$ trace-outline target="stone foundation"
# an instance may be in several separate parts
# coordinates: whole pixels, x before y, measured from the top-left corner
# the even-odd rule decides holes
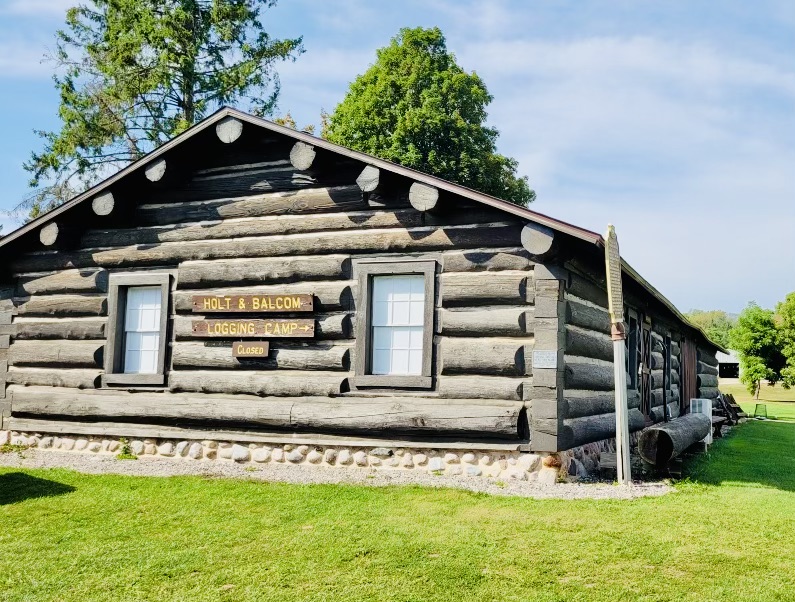
[[[615,448],[614,440],[601,441],[558,453],[457,449],[424,449],[408,447],[373,447],[277,443],[271,444],[208,440],[149,439],[131,438],[127,444],[135,456],[162,457],[188,461],[214,461],[257,464],[276,463],[331,468],[382,470],[417,470],[452,476],[486,477],[501,480],[513,479],[539,482],[550,484],[575,478],[591,478],[599,473],[599,457],[602,452],[613,452]],[[116,455],[124,447],[120,439],[113,437],[56,435],[10,431],[0,431],[0,446],[6,443],[62,452]]]

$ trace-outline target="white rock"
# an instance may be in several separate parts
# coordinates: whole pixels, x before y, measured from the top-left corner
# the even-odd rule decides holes
[[[88,440],[83,438],[80,438],[75,441],[74,449],[80,451],[85,449],[88,445]]]
[[[283,462],[284,460],[284,452],[282,448],[276,448],[272,449],[271,455],[271,459],[275,462]]]
[[[266,448],[259,448],[253,451],[252,458],[255,462],[260,463],[264,463],[269,461],[271,457],[271,448],[264,447]]]
[[[432,472],[440,471],[444,470],[445,466],[443,458],[439,457],[434,457],[429,460],[428,465],[428,470]]]
[[[418,453],[420,454],[415,454],[413,457],[413,461],[415,465],[421,466],[425,464],[428,460],[428,458],[426,454]]]
[[[337,459],[338,464],[343,465],[347,465],[351,463],[352,459],[352,455],[349,449],[343,449],[338,452]]]
[[[176,444],[175,451],[176,454],[183,457],[187,455],[191,444],[187,441],[181,441]]]
[[[538,466],[541,459],[539,455],[530,453],[524,453],[520,455],[518,461],[518,465],[527,471],[531,471],[535,470]]]
[[[512,456],[507,459],[508,464],[512,466],[516,465],[518,462],[517,458],[513,456]]]
[[[56,436],[53,438],[53,442],[52,446],[54,449],[58,449],[61,445],[62,441],[61,437]]]
[[[284,452],[289,452],[294,450],[295,449],[295,445],[289,444],[285,444],[283,447]]]
[[[508,467],[508,463],[507,460],[503,458],[498,461],[498,464],[501,470],[505,471]]]
[[[461,456],[461,461],[464,463],[470,464],[474,464],[476,460],[476,458],[475,454],[470,452],[471,453],[466,453]]]
[[[214,448],[203,448],[204,457],[210,460],[212,460],[216,459],[218,450]]]
[[[104,439],[103,438],[101,445],[101,451],[104,452],[108,451],[109,446],[111,442],[110,440]]]
[[[88,443],[87,447],[88,451],[96,453],[97,452],[101,451],[101,443],[97,441],[92,441]]]
[[[112,452],[110,453],[115,453],[119,450],[120,446],[120,445],[119,441],[115,440],[110,440],[108,443],[107,451]]]
[[[467,466],[466,469],[466,474],[469,476],[477,477],[482,475],[482,469],[477,466]]]
[[[382,463],[380,458],[372,456],[368,458],[369,464],[369,465],[374,466],[380,466]]]
[[[400,458],[396,456],[392,456],[385,461],[386,465],[391,467],[395,467],[399,466],[400,462]]]
[[[444,457],[444,462],[447,464],[458,464],[460,460],[457,454],[447,452]]]
[[[51,437],[44,437],[40,440],[39,445],[39,447],[44,449],[51,448],[53,444],[53,438]]]
[[[334,464],[334,463],[338,456],[337,450],[332,448],[327,448],[324,453],[324,461],[329,464]]]
[[[355,463],[359,466],[367,466],[367,454],[363,451],[358,451],[353,454],[353,459]]]
[[[216,441],[212,440],[203,440],[202,443],[203,447],[207,448],[208,449],[215,449],[218,447],[218,443]]]
[[[232,459],[232,444],[227,442],[219,443],[218,450],[218,457],[222,459]]]
[[[493,460],[491,456],[487,454],[485,454],[480,457],[479,462],[481,464],[486,466],[490,466],[491,465]]]
[[[320,463],[323,459],[323,454],[317,450],[313,448],[307,455],[307,461],[313,464]]]
[[[292,451],[288,452],[286,458],[289,462],[294,463],[298,463],[303,462],[304,456],[299,449],[293,449]]]
[[[557,483],[558,471],[556,468],[550,467],[543,467],[538,473],[537,479],[540,484],[553,485]]]
[[[167,441],[163,443],[159,446],[157,450],[160,455],[169,457],[175,455],[175,448],[173,443]]]
[[[134,455],[142,455],[144,452],[144,447],[145,447],[143,442],[139,440],[132,440],[129,445]]]
[[[463,472],[463,468],[458,465],[448,466],[446,474],[453,476],[458,476],[462,474]]]
[[[7,445],[10,439],[10,431],[4,430],[0,430],[0,445]]]
[[[412,454],[407,452],[403,456],[402,462],[402,466],[406,468],[413,468],[414,466],[413,458]]]
[[[296,449],[298,452],[305,456],[309,451],[309,446],[307,445],[299,445]]]
[[[233,461],[238,462],[247,462],[250,458],[250,451],[248,448],[241,445],[236,444],[232,446],[231,457]]]
[[[203,454],[203,448],[202,444],[198,442],[195,442],[190,445],[188,453],[188,457],[192,459],[201,459]]]
[[[521,480],[527,480],[527,473],[525,470],[518,468],[513,468],[508,470],[506,475],[508,479]]]
[[[378,447],[371,450],[369,455],[384,459],[392,456],[393,454],[392,449],[382,447]]]

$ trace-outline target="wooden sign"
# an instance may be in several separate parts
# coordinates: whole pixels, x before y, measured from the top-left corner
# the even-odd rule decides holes
[[[288,337],[309,338],[314,337],[315,320],[309,319],[221,319],[219,320],[195,320],[192,324],[192,330],[194,334],[200,336],[229,338],[234,337]]]
[[[235,341],[232,346],[232,355],[236,358],[258,358],[267,357],[269,352],[269,343],[266,341]]]
[[[194,312],[208,313],[213,312],[294,312],[307,312],[313,310],[313,296],[309,294],[279,295],[258,295],[248,294],[246,295],[229,295],[225,296],[203,295],[193,295],[192,300],[192,308]]]
[[[605,240],[605,254],[609,313],[612,324],[618,324],[624,322],[623,307],[622,270],[619,248],[615,229],[612,225],[608,225],[608,231]]]

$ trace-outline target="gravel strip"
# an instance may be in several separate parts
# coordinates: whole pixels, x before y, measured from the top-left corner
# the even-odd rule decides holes
[[[69,453],[37,449],[29,449],[22,452],[0,454],[0,466],[19,468],[66,468],[89,474],[116,474],[134,476],[156,476],[161,477],[191,475],[218,478],[229,478],[297,484],[354,484],[378,487],[401,485],[417,485],[439,488],[454,488],[503,496],[569,499],[632,499],[649,496],[659,496],[675,491],[669,484],[662,482],[645,483],[638,482],[626,488],[606,483],[561,483],[550,485],[514,480],[502,481],[483,477],[441,476],[415,471],[356,468],[307,467],[298,465],[269,464],[256,466],[249,464],[240,465],[229,461],[185,460],[142,456],[137,460],[117,460],[113,455],[96,455]]]

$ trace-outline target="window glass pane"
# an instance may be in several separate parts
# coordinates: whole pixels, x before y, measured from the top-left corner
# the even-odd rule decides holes
[[[372,283],[372,331],[371,374],[422,374],[425,289],[425,277],[421,274],[406,275],[374,277]]]
[[[126,292],[126,306],[124,328],[124,373],[156,373],[158,365],[158,354],[160,338],[161,287],[129,287]]]

